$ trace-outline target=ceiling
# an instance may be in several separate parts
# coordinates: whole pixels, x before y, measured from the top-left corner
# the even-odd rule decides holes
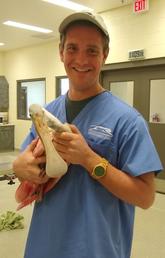
[[[57,6],[38,0],[0,0],[0,41],[6,44],[0,47],[0,51],[6,51],[22,47],[30,46],[36,44],[40,44],[50,40],[59,38],[58,27],[63,18],[74,11],[61,7]],[[74,2],[85,5],[93,9],[98,13],[125,5],[129,4],[134,0],[74,0]],[[7,26],[2,23],[7,20],[11,20],[23,23],[37,26],[53,30],[53,32],[48,34],[42,34],[38,32],[34,32],[16,28]]]

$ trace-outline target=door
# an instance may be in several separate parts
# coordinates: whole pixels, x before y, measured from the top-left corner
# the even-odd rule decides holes
[[[112,91],[113,94],[116,95],[132,106],[133,106],[141,113],[148,123],[151,135],[156,147],[158,152],[164,168],[165,168],[165,103],[164,99],[165,93],[165,63],[160,65],[153,65],[143,66],[142,60],[137,67],[126,67],[127,65],[126,63],[123,67],[115,68],[111,69],[111,67],[102,72],[102,83],[105,88]],[[156,178],[156,187],[157,191],[165,193],[165,171],[161,171]]]

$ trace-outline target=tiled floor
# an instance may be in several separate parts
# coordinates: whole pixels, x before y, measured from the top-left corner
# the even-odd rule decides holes
[[[0,175],[2,175],[4,171],[5,172],[7,170],[9,170],[10,171],[12,167],[12,163],[17,155],[18,155],[19,151],[17,150],[9,152],[0,152]]]
[[[29,206],[19,211],[18,213],[24,216],[24,229],[21,229],[9,231],[1,231],[0,234],[0,258],[23,258],[24,247],[26,239],[30,221],[32,212],[32,206]],[[15,191],[19,184],[17,180],[15,185],[9,185],[8,186],[7,181],[0,181],[0,214],[5,212],[9,210],[12,211],[16,212],[17,204],[14,197]]]
[[[148,210],[143,210],[139,208],[136,208],[135,224],[134,235],[133,241],[132,254],[131,258],[165,258],[165,243],[164,245],[165,237],[165,195],[157,193],[154,205]],[[23,229],[6,232],[0,232],[0,258],[23,258],[23,253],[32,212],[33,206],[29,206],[19,211],[19,213],[23,215],[25,219],[24,222],[25,228]],[[18,180],[15,185],[8,185],[6,181],[0,181],[0,213],[3,213],[9,210],[15,211],[17,206],[14,196],[15,191],[18,186]],[[3,154],[0,153],[0,163],[3,159]],[[12,155],[10,152],[8,155]]]
[[[136,209],[135,224],[134,235],[132,251],[132,255],[131,258],[165,258],[165,195],[157,193],[156,198],[154,204],[150,209],[146,210],[144,210],[137,208]]]

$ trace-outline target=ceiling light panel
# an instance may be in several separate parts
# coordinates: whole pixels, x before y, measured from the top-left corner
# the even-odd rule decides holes
[[[82,5],[79,4],[72,1],[66,0],[42,0],[42,1],[50,3],[56,5],[60,6],[76,11],[86,11],[93,12],[94,10],[86,6]]]
[[[26,24],[20,23],[13,21],[6,21],[2,24],[6,25],[19,28],[28,30],[33,31],[35,31],[43,33],[50,33],[54,31],[51,30],[39,27]]]

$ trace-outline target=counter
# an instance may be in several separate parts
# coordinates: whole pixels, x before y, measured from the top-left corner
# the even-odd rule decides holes
[[[14,125],[12,124],[1,124],[0,127],[0,152],[11,151],[15,150],[14,149]]]

